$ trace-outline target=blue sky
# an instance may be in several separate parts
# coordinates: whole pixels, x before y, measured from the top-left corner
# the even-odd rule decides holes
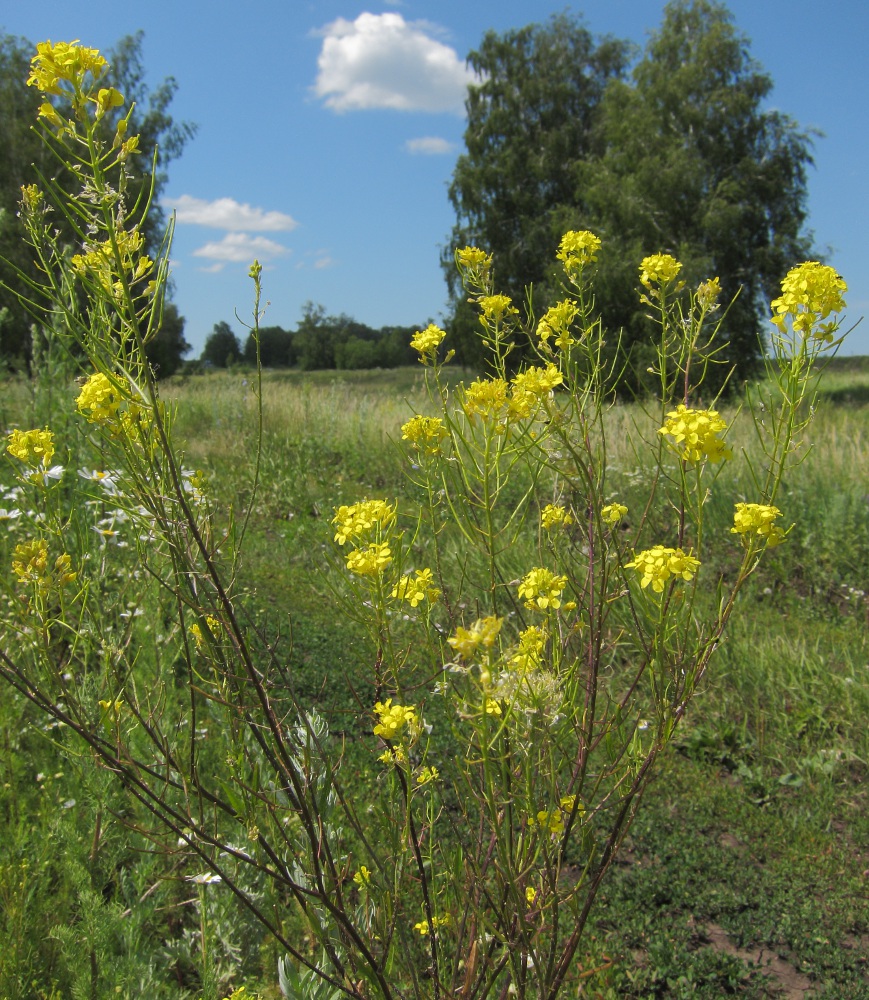
[[[490,27],[503,32],[566,10],[580,12],[594,35],[612,34],[642,44],[661,19],[660,0],[589,0],[584,4],[566,4],[561,0],[398,0],[374,2],[339,0],[262,0],[245,4],[223,0],[151,0],[141,4],[44,0],[4,5],[0,29],[35,41],[80,41],[107,50],[121,36],[143,28],[145,61],[152,86],[170,74],[179,82],[173,116],[198,124],[198,131],[180,160],[172,164],[164,203],[178,212],[173,261],[177,300],[195,356],[215,323],[225,319],[243,339],[253,302],[247,268],[255,255],[265,264],[266,323],[294,327],[307,300],[322,304],[329,313],[345,312],[370,325],[419,324],[442,317],[446,302],[439,255],[454,220],[446,191],[464,131],[462,95],[469,76],[464,59]],[[802,127],[821,130],[809,179],[810,224],[818,247],[849,283],[849,321],[869,313],[869,204],[865,168],[869,131],[865,47],[869,37],[869,4],[864,0],[830,0],[822,10],[816,0],[730,0],[736,26],[751,39],[751,53],[776,82],[769,104],[793,117]],[[869,354],[869,319],[851,334],[846,353]]]

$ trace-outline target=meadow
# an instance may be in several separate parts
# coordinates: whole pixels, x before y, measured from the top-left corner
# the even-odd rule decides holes
[[[826,997],[841,1000],[869,997],[869,801],[869,627],[869,363],[842,357],[827,371],[810,436],[817,443],[787,478],[787,512],[794,525],[786,543],[774,549],[740,595],[741,607],[652,781],[595,909],[573,990],[577,996],[604,998]],[[25,699],[7,688],[0,698],[0,818],[0,998],[199,997],[206,957],[215,990],[239,985],[278,998],[275,970],[280,952],[220,885],[197,879],[189,857],[149,838],[147,826],[104,769],[94,769]],[[407,456],[398,445],[400,424],[427,408],[420,368],[350,373],[265,372],[262,387],[263,445],[256,492],[253,457],[259,410],[254,372],[242,371],[175,378],[161,385],[162,398],[175,410],[174,436],[188,467],[201,471],[225,523],[251,503],[237,584],[254,625],[334,731],[350,731],[372,685],[373,651],[361,627],[341,613],[330,523],[337,507],[365,497],[401,501],[407,494]],[[630,508],[648,494],[647,471],[632,441],[644,416],[637,404],[613,404],[606,412],[609,478]],[[0,420],[5,428],[29,425],[36,399],[31,385],[11,380],[2,386]],[[714,484],[708,517],[724,540],[739,486],[726,466]],[[724,541],[711,559],[723,579],[734,569]],[[730,444],[735,451],[755,447],[736,421]],[[729,423],[738,414],[735,402],[721,409]],[[212,730],[216,760],[227,751]],[[161,622],[155,619],[150,633],[159,647]],[[448,379],[469,381],[473,373],[455,371]],[[74,399],[73,387],[54,389]]]

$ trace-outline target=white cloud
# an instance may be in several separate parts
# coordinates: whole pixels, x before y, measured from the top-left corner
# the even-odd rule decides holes
[[[290,252],[287,248],[263,236],[254,236],[244,233],[228,233],[220,240],[207,243],[193,252],[193,256],[205,258],[222,263],[233,262],[249,263],[255,258],[263,262],[276,257],[282,256]],[[216,270],[215,265],[204,270]]]
[[[334,259],[330,256],[326,255],[317,258],[314,262],[313,267],[316,269],[324,269],[333,266],[335,263]]]
[[[314,91],[329,107],[338,112],[378,108],[412,111],[463,113],[467,86],[476,81],[475,75],[458,56],[455,49],[432,37],[436,29],[425,21],[406,22],[400,13],[373,14],[365,12],[351,22],[341,17],[322,29],[323,39]]]
[[[427,136],[429,137],[421,137],[408,140],[405,144],[406,151],[415,155],[439,155],[451,153],[455,149],[455,145],[442,137]]]
[[[288,231],[294,229],[298,224],[291,216],[277,211],[266,211],[246,203],[240,203],[231,198],[226,197],[208,201],[185,194],[176,199],[171,207],[175,209],[177,222],[195,224],[230,231]]]

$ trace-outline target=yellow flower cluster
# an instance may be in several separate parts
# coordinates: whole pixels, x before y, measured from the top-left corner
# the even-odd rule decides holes
[[[408,441],[417,449],[431,455],[440,453],[440,445],[442,440],[449,435],[442,418],[436,416],[432,417],[428,416],[416,415],[402,426],[402,439]]]
[[[540,626],[530,626],[519,634],[519,641],[515,651],[509,661],[510,667],[523,673],[538,669],[541,663],[542,656],[546,641],[546,633]]]
[[[745,535],[754,535],[766,539],[768,545],[773,546],[780,544],[785,539],[785,533],[781,528],[773,523],[781,515],[781,511],[775,506],[752,503],[736,503],[736,508],[734,516],[734,526],[730,532]]]
[[[551,810],[542,810],[537,813],[536,818],[537,825],[544,828],[553,837],[562,835],[565,828],[565,818],[573,811],[576,801],[576,796],[572,795],[562,797],[559,802],[559,807]],[[577,812],[580,814],[584,813],[584,808],[581,804]]]
[[[374,576],[379,574],[392,562],[392,554],[388,541],[383,541],[390,527],[395,523],[396,507],[382,500],[366,500],[350,505],[341,505],[331,523],[337,528],[334,538],[339,545],[344,545],[349,539],[362,544],[348,554],[346,560],[347,569],[359,576]]]
[[[45,576],[48,560],[48,542],[44,539],[35,539],[17,545],[14,550],[12,560],[12,570],[22,583],[38,582]]]
[[[486,380],[475,380],[464,392],[463,408],[469,416],[478,414],[485,419],[499,416],[507,406],[508,390],[508,385],[506,381],[500,378]]]
[[[677,409],[669,412],[664,426],[657,433],[673,438],[674,445],[683,461],[698,462],[706,459],[716,462],[733,457],[731,450],[717,435],[727,429],[726,423],[715,410],[693,410],[680,403]]]
[[[120,278],[122,273],[128,282],[135,281],[145,276],[154,264],[147,255],[139,255],[144,243],[144,236],[136,229],[128,231],[121,230],[116,234],[115,245],[110,241],[94,244],[87,248],[85,253],[73,255],[71,259],[73,270],[81,276],[89,276],[95,279],[104,290],[119,298],[125,294],[124,285]]]
[[[846,306],[842,294],[847,291],[847,284],[833,268],[813,261],[809,261],[791,269],[782,282],[782,295],[770,304],[774,314],[771,321],[783,333],[790,318],[794,331],[810,336],[825,343],[832,343],[837,322],[822,323],[831,313],[840,311]]]
[[[563,300],[548,309],[538,323],[537,328],[537,335],[540,339],[540,349],[549,353],[549,339],[554,336],[556,346],[563,352],[567,351],[570,345],[577,342],[571,335],[570,329],[579,311],[578,306],[570,300]]]
[[[501,294],[483,296],[477,301],[482,313],[480,320],[481,324],[485,326],[490,322],[499,323],[509,316],[517,314],[518,310],[512,306],[512,299],[508,296]]]
[[[451,915],[448,913],[441,917],[436,916],[432,918],[432,930],[436,930],[440,927],[451,925]],[[422,936],[427,936],[430,932],[428,920],[424,920],[413,925],[415,930]]]
[[[372,543],[366,547],[353,550],[347,555],[346,563],[348,570],[359,576],[378,575],[392,562],[392,554],[389,545],[384,543]]]
[[[447,643],[464,659],[470,659],[474,654],[479,646],[489,649],[494,645],[503,623],[503,618],[488,616],[474,622],[470,628],[458,627],[455,636],[448,638]]]
[[[41,209],[44,203],[44,194],[35,184],[21,185],[21,203],[23,214],[27,215],[36,213]]]
[[[366,888],[370,886],[371,882],[371,871],[363,864],[353,876],[353,882],[361,888]]]
[[[14,430],[8,435],[7,444],[8,453],[28,465],[35,467],[40,465],[47,468],[55,452],[52,432],[46,428],[44,431],[36,429],[27,431]]]
[[[601,508],[601,517],[604,522],[610,525],[615,525],[627,514],[628,509],[625,505],[617,503],[612,503]]]
[[[456,251],[455,255],[456,263],[460,271],[477,284],[485,284],[491,270],[493,256],[476,247],[466,247]]]
[[[36,539],[16,545],[12,557],[12,570],[20,584],[36,584],[43,590],[64,586],[75,581],[77,573],[71,570],[71,556],[65,553],[57,557],[54,563],[53,571],[49,572],[48,567],[49,556],[47,540],[43,539]]]
[[[642,261],[640,267],[640,281],[647,288],[651,288],[652,284],[663,285],[668,284],[676,279],[683,265],[670,254],[655,254],[645,257]]]
[[[367,540],[373,535],[378,536],[395,522],[397,507],[382,500],[364,500],[351,505],[342,505],[337,508],[332,522],[337,528],[334,538],[339,545],[343,545],[349,540]]]
[[[564,269],[569,276],[586,265],[596,261],[601,245],[601,239],[589,231],[569,231],[562,237],[556,257],[563,263]]]
[[[555,387],[563,383],[563,375],[554,364],[550,363],[544,368],[532,366],[514,376],[510,384],[500,378],[476,380],[464,391],[462,404],[465,412],[468,416],[480,415],[484,420],[503,418],[510,422],[533,417],[544,399]]]
[[[388,699],[383,703],[378,701],[373,708],[379,720],[373,730],[374,734],[380,736],[385,740],[394,741],[406,727],[412,732],[418,729],[418,723],[415,706],[408,706],[392,705],[392,699]]]
[[[201,650],[205,644],[205,638],[201,628],[198,623],[192,625],[189,630],[194,639],[197,650]],[[205,620],[209,632],[213,636],[217,636],[222,628],[221,622],[216,618],[210,615],[206,615]]]
[[[110,379],[105,374],[97,372],[89,377],[76,400],[77,409],[92,423],[103,424],[112,423],[117,419],[118,411],[126,396],[121,393],[119,383]]]
[[[80,46],[76,40],[70,43],[61,43],[42,42],[37,45],[37,53],[31,60],[31,73],[27,81],[28,86],[35,86],[43,93],[61,96],[64,92],[60,84],[65,82],[71,85],[77,94],[82,90],[86,76],[90,74],[94,81],[98,80],[108,68],[108,62],[100,55],[99,50]]]
[[[392,597],[407,601],[413,607],[417,607],[425,598],[430,602],[436,601],[440,594],[439,590],[433,586],[433,577],[431,569],[427,568],[421,570],[416,570],[413,577],[406,575],[399,580],[391,592]]]
[[[554,364],[550,363],[544,368],[531,366],[516,375],[512,380],[512,386],[509,404],[510,418],[515,419],[527,419],[534,415],[544,397],[548,396],[556,386],[563,384],[563,375]]]
[[[696,295],[696,299],[702,310],[706,312],[712,312],[718,309],[718,300],[721,293],[720,281],[718,276],[700,283],[697,289]]]
[[[436,355],[437,349],[446,336],[445,331],[430,323],[424,331],[417,331],[411,339],[410,346],[420,353],[420,361],[424,364],[432,361]]]
[[[546,530],[550,530],[555,527],[571,525],[574,521],[572,515],[564,507],[552,504],[548,504],[541,510],[541,525]]]
[[[650,583],[654,591],[660,593],[671,576],[688,581],[692,579],[700,565],[700,561],[679,548],[671,548],[657,545],[636,554],[632,562],[625,564],[626,568],[634,568],[641,576],[641,586],[645,589]]]
[[[567,583],[567,576],[557,576],[547,569],[538,567],[531,570],[520,583],[518,589],[518,596],[525,599],[525,606],[530,609],[546,610],[550,608],[554,610],[561,607],[561,595]]]
[[[420,786],[436,781],[440,776],[437,767],[424,766],[419,772],[416,777],[416,783]]]

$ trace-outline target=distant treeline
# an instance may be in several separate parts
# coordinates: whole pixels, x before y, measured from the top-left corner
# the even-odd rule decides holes
[[[304,307],[302,319],[294,331],[276,325],[261,327],[258,335],[260,362],[264,368],[297,368],[303,370],[389,368],[412,364],[417,360],[417,353],[408,345],[414,333],[425,326],[388,326],[375,329],[346,315],[327,316],[323,307],[309,303]],[[257,340],[251,332],[243,344],[227,322],[218,322],[207,337],[200,359],[206,366],[223,368],[237,364],[255,365],[257,361]]]

